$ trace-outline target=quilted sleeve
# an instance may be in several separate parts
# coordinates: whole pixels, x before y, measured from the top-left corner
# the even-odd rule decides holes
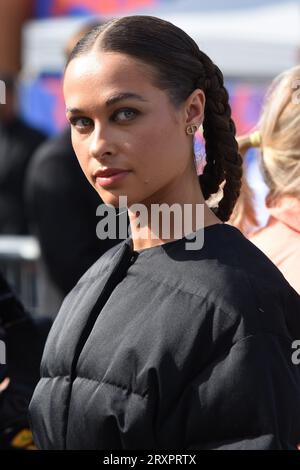
[[[249,336],[237,342],[227,351],[195,376],[184,388],[173,410],[169,414],[159,432],[160,447],[168,447],[172,444],[184,449],[296,449],[300,439],[300,367],[292,362],[293,349],[287,338],[262,333]]]

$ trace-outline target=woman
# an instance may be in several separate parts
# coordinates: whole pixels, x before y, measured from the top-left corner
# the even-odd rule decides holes
[[[266,200],[266,205],[270,215],[266,226],[250,235],[250,240],[267,255],[280,270],[296,291],[300,293],[300,144],[300,135],[299,131],[300,117],[300,95],[299,91],[300,77],[300,65],[284,72],[274,80],[267,94],[262,114],[256,132],[241,137],[239,141],[240,152],[244,153],[251,147],[259,147],[261,151],[261,168],[265,182],[269,190]],[[243,208],[235,208],[236,214],[242,215],[241,219],[245,222],[247,220],[254,229],[256,224],[251,223],[255,218],[250,219],[249,215],[253,214],[253,206],[245,191],[241,191],[248,202],[248,209],[243,203]],[[238,217],[233,217],[232,222],[237,226]]]
[[[239,193],[241,177],[241,159],[238,153],[234,127],[221,72],[185,33],[170,23],[148,16],[132,16],[113,21],[85,36],[74,49],[65,71],[64,90],[74,149],[84,173],[106,204],[120,205],[119,196],[127,197],[131,236],[102,256],[82,278],[65,300],[49,336],[42,363],[42,376],[30,405],[31,421],[36,445],[42,449],[179,449],[242,448],[295,448],[300,439],[300,380],[298,367],[291,362],[292,341],[300,335],[299,298],[272,263],[235,228],[223,223],[229,218]],[[171,219],[169,236],[162,236],[161,230],[152,229],[150,222],[141,224],[144,234],[140,236],[134,204],[141,202],[149,214],[155,204],[188,204],[192,209],[190,233],[175,238],[179,223]],[[206,142],[207,162],[203,174],[198,179],[193,158],[193,134],[202,123]],[[223,182],[223,197],[214,213],[204,202],[217,191]],[[204,237],[203,248],[191,249],[186,246],[191,233]],[[204,221],[197,219],[197,205],[203,204]],[[113,170],[118,169],[115,177],[109,176]]]

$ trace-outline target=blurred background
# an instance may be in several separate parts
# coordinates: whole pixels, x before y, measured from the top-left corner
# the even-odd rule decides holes
[[[36,148],[39,141],[55,137],[65,129],[66,123],[61,81],[65,58],[65,46],[69,38],[87,21],[98,21],[131,14],[150,14],[170,21],[180,27],[196,40],[201,49],[210,56],[223,72],[230,97],[234,120],[239,134],[250,131],[257,122],[266,89],[274,77],[284,70],[300,62],[300,5],[299,1],[277,0],[167,0],[0,0],[0,78],[14,81],[16,97],[15,111],[20,119],[32,130],[36,131]],[[0,229],[0,269],[8,279],[21,299],[32,312],[54,315],[65,293],[53,281],[53,276],[41,268],[41,249],[35,233],[28,229]],[[254,190],[261,224],[267,220],[264,205],[265,188],[257,167],[257,155],[252,151],[248,155],[249,183]],[[197,151],[201,152],[201,140],[199,136]],[[0,158],[0,193],[2,167]],[[27,134],[27,141],[35,139]]]

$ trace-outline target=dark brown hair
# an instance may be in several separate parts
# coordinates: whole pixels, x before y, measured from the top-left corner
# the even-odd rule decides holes
[[[231,111],[228,94],[224,84],[223,76],[220,70],[186,33],[171,23],[155,17],[147,16],[129,16],[108,22],[103,26],[94,28],[80,40],[71,53],[68,63],[76,57],[90,52],[93,47],[99,48],[99,50],[122,53],[138,59],[151,66],[155,73],[155,84],[159,88],[167,91],[171,100],[175,106],[183,103],[196,88],[202,89],[206,97],[205,114],[203,126],[206,149],[206,165],[203,173],[199,178],[201,188],[205,199],[217,192],[221,183],[225,180],[222,199],[219,204],[215,214],[223,221],[228,221],[240,192],[242,172],[242,160],[238,152],[238,147],[235,137],[235,126],[231,116]]]

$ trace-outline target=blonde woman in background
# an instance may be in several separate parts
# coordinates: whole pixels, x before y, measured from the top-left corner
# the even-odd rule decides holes
[[[239,147],[242,154],[252,147],[261,147],[261,169],[269,191],[265,201],[270,215],[266,226],[252,233],[258,227],[251,190],[244,179],[244,190],[232,216],[230,222],[239,228],[249,237],[251,241],[267,255],[282,272],[291,285],[300,293],[300,90],[300,66],[296,66],[279,75],[273,82],[267,94],[264,107],[257,131],[239,138]]]

